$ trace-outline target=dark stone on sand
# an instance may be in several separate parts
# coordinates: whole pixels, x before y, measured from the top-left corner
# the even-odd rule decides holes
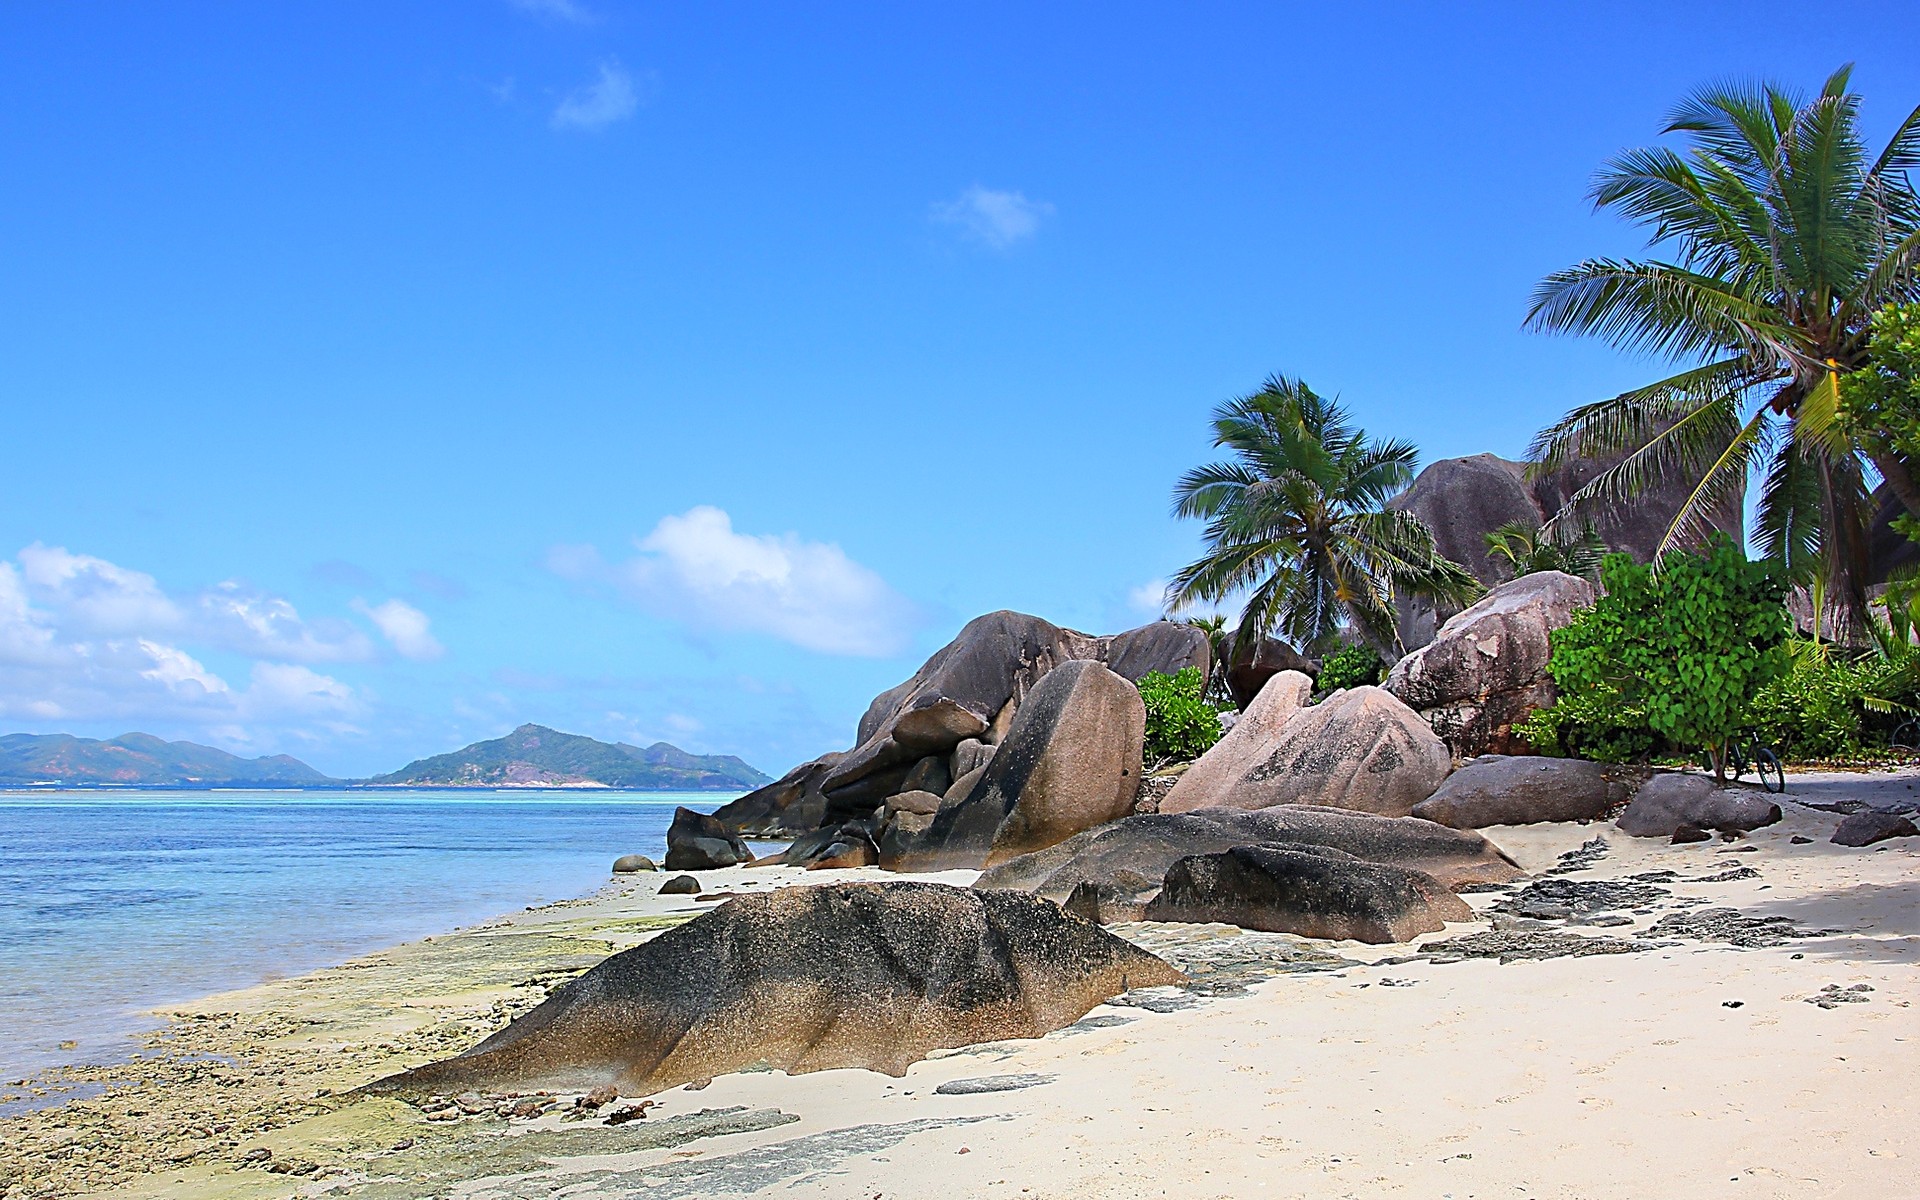
[[[616,874],[647,872],[658,871],[659,867],[648,857],[638,854],[621,856],[612,865],[612,872]]]
[[[1671,844],[1685,844],[1702,842],[1711,840],[1713,832],[1691,824],[1680,824],[1673,832],[1670,839]]]
[[[1474,759],[1446,778],[1432,796],[1413,807],[1412,815],[1456,828],[1475,829],[1489,826],[1595,820],[1628,800],[1628,787],[1612,778],[1609,767],[1583,760],[1523,756],[1487,755]]]
[[[1789,844],[1796,845],[1803,845],[1812,844],[1813,839],[1797,834],[1789,838]]]
[[[1519,868],[1481,835],[1413,818],[1391,818],[1311,806],[1281,805],[1256,810],[1204,809],[1189,813],[1135,816],[1082,833],[1056,846],[1010,860],[984,872],[975,886],[1030,891],[1063,903],[1081,883],[1092,883],[1101,899],[1131,897],[1143,904],[1158,890],[1175,861],[1191,855],[1219,854],[1235,847],[1289,843],[1335,848],[1363,860],[1425,872],[1449,888],[1468,883],[1504,883],[1523,875]]]
[[[849,822],[837,827],[821,829],[799,836],[784,852],[754,861],[754,867],[781,865],[820,869],[876,865],[880,858],[871,830],[863,822]]]
[[[754,856],[742,840],[717,818],[682,807],[676,809],[667,834],[666,870],[679,871],[717,869],[751,862]]]
[[[971,1078],[947,1081],[934,1089],[936,1095],[971,1095],[996,1093],[1023,1089],[1043,1085],[1053,1081],[1055,1076],[1040,1074],[1014,1074]]]
[[[1780,821],[1782,814],[1778,805],[1738,788],[1720,787],[1708,776],[1690,772],[1660,771],[1642,785],[1617,821],[1618,828],[1632,836],[1671,838],[1682,825],[1726,832],[1746,832]]]
[[[1850,847],[1862,847],[1892,838],[1920,836],[1920,830],[1910,818],[1899,814],[1865,811],[1847,816],[1840,822],[1830,840],[1834,844]]]
[[[379,1081],[365,1090],[377,1093],[441,1093],[466,1088],[489,1090],[576,1089],[607,1085],[632,1098],[762,1064],[795,1073],[858,1066],[898,1076],[932,1050],[1041,1035],[1073,1023],[1096,1005],[1131,988],[1177,985],[1185,977],[1154,956],[1037,897],[908,881],[789,888],[763,895],[743,896],[607,960],[563,986],[536,1008],[466,1053]]]
[[[1494,910],[1532,919],[1559,919],[1648,906],[1668,897],[1670,893],[1647,882],[1629,881],[1583,881],[1560,878],[1543,878],[1532,882],[1494,905]]]
[[[698,895],[703,888],[695,876],[683,874],[667,880],[661,885],[658,894],[665,895]]]
[[[1380,943],[1402,942],[1443,928],[1446,921],[1472,920],[1472,909],[1430,876],[1405,868],[1365,862],[1330,847],[1292,844],[1237,847],[1223,853],[1182,857],[1167,871],[1160,894],[1144,909],[1147,921],[1222,922],[1250,929],[1308,937]]]

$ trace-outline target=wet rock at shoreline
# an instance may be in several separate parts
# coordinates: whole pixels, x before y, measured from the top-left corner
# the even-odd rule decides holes
[[[614,874],[625,874],[658,871],[659,867],[647,855],[623,855],[614,861],[611,869]]]
[[[1317,938],[1382,943],[1402,942],[1444,928],[1444,922],[1473,920],[1473,910],[1430,876],[1406,868],[1365,862],[1334,848],[1296,844],[1238,847],[1219,854],[1185,856],[1168,869],[1158,896],[1144,908],[1144,918],[1150,921],[1223,922],[1249,929]]]
[[[698,895],[702,890],[701,884],[694,876],[683,874],[667,880],[659,887],[658,895]]]
[[[557,990],[546,1002],[465,1054],[381,1080],[366,1091],[407,1094],[473,1089],[585,1088],[614,1085],[622,1096],[641,1096],[763,1063],[794,1073],[857,1066],[897,1075],[932,1050],[1043,1034],[1076,1021],[1095,1005],[1130,988],[1176,985],[1185,977],[1158,958],[1036,897],[909,881],[794,888],[740,898],[606,961]]]
[[[680,806],[676,810],[667,834],[667,852],[664,867],[670,871],[691,871],[715,869],[751,862],[755,856],[741,839],[717,818]]]
[[[827,802],[820,785],[831,769],[845,757],[844,752],[833,752],[798,766],[779,779],[725,805],[712,815],[735,833],[749,836],[781,837],[809,831],[819,827],[825,816]]]

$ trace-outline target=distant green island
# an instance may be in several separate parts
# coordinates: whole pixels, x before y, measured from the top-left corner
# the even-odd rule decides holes
[[[345,787],[442,787],[609,788],[658,791],[745,791],[768,783],[771,779],[736,756],[695,755],[663,741],[647,747],[610,743],[526,723],[502,738],[479,742],[453,752],[418,760],[395,772],[363,780],[333,779],[291,756],[277,755],[248,759],[214,748],[135,732],[105,740],[61,734],[0,734],[0,788],[114,787],[175,789]]]

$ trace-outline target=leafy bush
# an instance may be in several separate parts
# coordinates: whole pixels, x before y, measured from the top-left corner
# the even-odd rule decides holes
[[[1920,459],[1920,302],[1883,307],[1872,319],[1868,351],[1871,364],[1839,379],[1838,425],[1877,463],[1900,458],[1910,462]],[[1909,537],[1920,541],[1920,524],[1904,512],[1894,519],[1894,526]]]
[[[1205,682],[1198,668],[1188,667],[1170,676],[1160,672],[1149,672],[1138,681],[1137,686],[1146,708],[1145,760],[1150,764],[1167,761],[1189,761],[1197,758],[1216,743],[1222,735],[1218,709],[1203,697]]]
[[[1379,684],[1387,667],[1378,653],[1368,646],[1356,643],[1346,645],[1325,659],[1316,682],[1318,694],[1324,695],[1355,686]]]
[[[1563,695],[1554,706],[1534,710],[1513,726],[1514,732],[1526,740],[1538,753],[1559,757],[1579,757],[1601,762],[1641,761],[1664,749],[1664,740],[1650,729],[1643,710],[1620,704],[1617,697],[1589,694]]]
[[[1869,749],[1883,747],[1893,726],[1912,716],[1916,660],[1911,649],[1899,650],[1893,658],[1874,653],[1852,653],[1799,637],[1788,644],[1792,667],[1758,692],[1750,712],[1751,722],[1763,740],[1777,747],[1784,757],[1805,759],[1854,757]]]
[[[1567,746],[1569,733],[1577,733],[1570,750],[1582,754],[1625,753],[1640,737],[1632,732],[1643,717],[1646,732],[1678,749],[1707,748],[1718,760],[1727,742],[1746,724],[1751,697],[1788,667],[1783,644],[1788,628],[1782,585],[1768,564],[1749,561],[1728,538],[1716,534],[1705,555],[1669,553],[1656,571],[1621,554],[1609,555],[1601,567],[1605,595],[1553,635],[1549,670],[1561,690],[1564,715],[1539,717],[1523,726],[1522,735]]]

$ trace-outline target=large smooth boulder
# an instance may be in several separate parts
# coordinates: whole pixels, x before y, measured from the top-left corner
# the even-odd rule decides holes
[[[799,836],[784,850],[777,854],[754,860],[751,866],[760,867],[783,865],[815,869],[867,866],[876,864],[880,858],[872,831],[864,823],[850,822],[842,826],[819,829]]]
[[[755,856],[735,833],[717,818],[680,806],[675,812],[667,833],[667,851],[663,869],[670,871],[690,871],[722,868],[752,862]]]
[[[1850,847],[1862,847],[1893,838],[1920,836],[1920,829],[1909,816],[1889,812],[1867,811],[1846,816],[1839,823],[1830,840],[1833,844]]]
[[[1630,502],[1600,502],[1587,505],[1562,522],[1577,530],[1582,520],[1592,520],[1598,537],[1611,549],[1624,552],[1641,562],[1651,562],[1678,512],[1698,487],[1699,478],[1684,472],[1659,472],[1646,488],[1638,490]],[[1638,444],[1614,455],[1576,459],[1531,481],[1531,491],[1543,514],[1550,519],[1564,510],[1581,488],[1640,448]],[[1726,533],[1736,545],[1744,544],[1744,491],[1736,489],[1709,513],[1710,527]],[[1670,427],[1660,423],[1649,432],[1652,437]]]
[[[1526,464],[1505,460],[1489,453],[1470,456],[1437,460],[1421,471],[1409,488],[1390,503],[1390,507],[1414,514],[1432,530],[1439,553],[1465,568],[1483,584],[1493,585],[1507,576],[1504,564],[1492,558],[1485,535],[1515,521],[1532,529],[1541,526],[1544,517],[1525,479]],[[1427,643],[1455,610],[1420,597],[1406,596],[1398,602],[1398,631],[1403,645],[1412,650]]]
[[[1111,664],[1112,671],[1131,681],[1152,670],[1170,674],[1190,665],[1207,670],[1210,652],[1205,631],[1182,623],[1162,622],[1103,638],[1063,628],[1033,616],[1001,610],[975,619],[905,682],[875,698],[860,721],[857,746],[838,763],[821,783],[828,798],[826,823],[868,815],[890,794],[903,789],[912,764],[931,755],[951,755],[961,742],[977,738],[993,744],[1004,739],[1019,708],[1041,680],[1064,663],[1081,661]]]
[[[1586,760],[1525,756],[1488,755],[1474,759],[1448,777],[1434,794],[1413,808],[1411,815],[1458,829],[1476,829],[1490,826],[1598,820],[1628,801],[1630,790],[1613,769]]]
[[[1244,711],[1250,708],[1269,680],[1280,673],[1290,671],[1311,677],[1317,674],[1319,665],[1289,645],[1271,637],[1263,637],[1255,643],[1235,646],[1225,673],[1227,689],[1237,708]]]
[[[1283,671],[1271,677],[1231,728],[1175,781],[1170,792],[1162,798],[1158,811],[1177,812],[1219,805],[1220,798],[1261,765],[1277,745],[1285,727],[1307,707],[1314,685],[1311,677],[1296,671]]]
[[[792,888],[739,898],[603,962],[555,991],[544,1003],[462,1055],[384,1079],[367,1090],[405,1094],[611,1087],[634,1097],[764,1064],[795,1073],[857,1066],[897,1076],[933,1050],[1045,1035],[1128,989],[1176,984],[1184,977],[1157,957],[1038,897],[901,881]]]
[[[1144,917],[1149,921],[1222,922],[1244,928],[1316,938],[1383,943],[1406,942],[1421,934],[1439,931],[1446,921],[1472,921],[1472,908],[1429,875],[1402,867],[1366,862],[1344,852],[1323,846],[1293,844],[1236,847],[1223,853],[1182,857],[1166,872],[1160,894],[1145,907]]]
[[[1429,874],[1448,888],[1509,882],[1523,874],[1515,863],[1481,835],[1413,818],[1388,818],[1320,807],[1279,806],[1251,811],[1215,809],[1187,813],[1136,816],[1082,833],[1056,846],[1004,862],[984,872],[974,886],[1029,891],[1063,903],[1082,883],[1105,895],[1151,898],[1175,861],[1191,855],[1220,853],[1238,846],[1287,843],[1331,847],[1366,861],[1398,866]]]
[[[980,778],[962,799],[944,801],[924,835],[885,865],[898,870],[935,870],[985,865],[1057,843],[1083,830],[1130,814],[1141,774],[1146,709],[1134,684],[1097,663],[1077,660],[1056,668],[1036,685]]]
[[[818,828],[825,817],[827,802],[821,786],[828,773],[846,755],[835,751],[794,768],[784,776],[723,806],[712,815],[735,832],[743,835],[775,837],[788,836]]]
[[[1747,832],[1779,821],[1783,815],[1778,805],[1740,788],[1718,786],[1712,778],[1697,773],[1660,771],[1640,787],[1615,824],[1630,836],[1670,838],[1682,826],[1731,832]]]
[[[1365,685],[1339,692],[1320,704],[1301,711],[1257,744],[1264,752],[1242,759],[1250,764],[1237,777],[1221,774],[1209,786],[1180,788],[1161,805],[1162,814],[1214,807],[1253,809],[1280,804],[1309,804],[1401,817],[1433,793],[1452,768],[1452,755],[1426,722],[1388,691]]]
[[[1447,620],[1431,643],[1401,659],[1390,671],[1385,687],[1423,716],[1454,753],[1462,756],[1532,750],[1511,728],[1535,709],[1551,705],[1558,695],[1547,669],[1551,654],[1550,633],[1569,624],[1576,612],[1595,603],[1596,591],[1590,582],[1560,571],[1532,573],[1495,588],[1478,602]]]

